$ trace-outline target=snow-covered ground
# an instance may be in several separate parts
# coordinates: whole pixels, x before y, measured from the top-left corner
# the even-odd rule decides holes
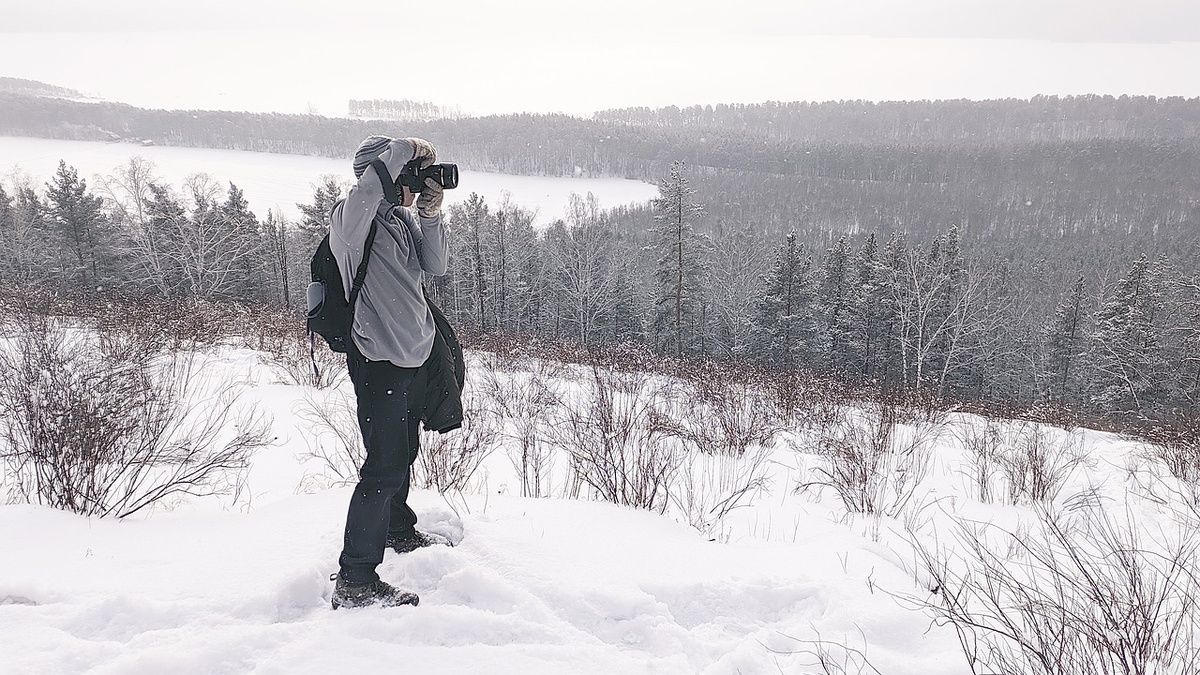
[[[350,160],[229,150],[157,146],[143,147],[137,144],[58,140],[0,136],[0,183],[15,170],[30,175],[38,187],[52,178],[60,160],[74,167],[94,190],[97,176],[110,176],[136,156],[152,162],[160,178],[177,189],[186,177],[197,172],[207,173],[225,189],[231,181],[243,191],[252,212],[263,219],[271,209],[294,221],[301,216],[296,204],[309,204],[324,175],[351,178]],[[593,193],[604,209],[649,201],[659,194],[656,186],[643,182],[618,178],[569,178],[519,176],[462,170],[458,189],[445,192],[447,205],[466,200],[471,193],[477,193],[492,205],[507,197],[515,204],[536,211],[536,225],[545,225],[565,215],[570,195]]]
[[[663,515],[586,499],[566,499],[567,486],[551,481],[546,498],[522,498],[510,454],[515,439],[497,434],[492,452],[463,493],[415,490],[411,499],[425,529],[445,535],[458,545],[387,556],[379,571],[384,580],[420,594],[420,607],[330,611],[329,598],[350,489],[332,485],[307,457],[324,435],[304,413],[315,400],[333,400],[348,388],[319,391],[292,383],[266,354],[231,346],[205,356],[204,377],[236,381],[250,403],[272,416],[274,444],[256,454],[242,498],[185,498],[123,520],[92,519],[25,503],[0,508],[0,673],[321,673],[378,670],[419,673],[518,673],[526,675],[641,673],[727,675],[840,672],[815,666],[822,640],[848,672],[923,675],[958,675],[970,672],[953,629],[906,605],[905,598],[929,598],[901,536],[901,519],[851,517],[829,492],[797,491],[819,462],[800,433],[784,432],[770,449],[746,451],[762,460],[763,488],[705,532],[688,526],[675,507]],[[948,510],[1005,524],[1027,509],[976,500],[963,462],[962,431],[983,424],[979,418],[952,414],[930,446],[932,465],[905,517],[918,531]],[[531,373],[541,372],[571,406],[584,406],[585,369],[511,364],[471,353],[470,395],[520,390]],[[1064,483],[1064,496],[1088,488],[1116,496],[1125,493],[1124,460],[1135,447],[1106,434],[1062,430],[1091,458]],[[836,644],[862,650],[876,670],[854,668]]]

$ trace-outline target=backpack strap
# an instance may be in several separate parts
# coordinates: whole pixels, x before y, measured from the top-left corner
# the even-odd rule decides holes
[[[358,295],[365,282],[366,272],[378,226],[378,220],[373,216],[369,232],[365,242],[362,258],[353,280],[349,298],[348,297],[352,321]],[[390,178],[390,174],[382,159],[376,158],[371,161],[370,165],[374,168],[383,188],[385,198],[394,206],[400,204],[401,200],[394,183]]]
[[[401,198],[386,166],[382,160],[376,158],[371,161],[370,166],[374,167],[377,175],[382,185],[385,197],[389,203],[395,206],[401,204]]]

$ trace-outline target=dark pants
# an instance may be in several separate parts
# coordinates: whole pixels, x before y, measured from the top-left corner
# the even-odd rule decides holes
[[[382,562],[387,535],[403,537],[413,532],[418,517],[407,504],[411,465],[419,448],[418,402],[411,400],[410,391],[417,369],[398,367],[386,361],[368,361],[353,346],[346,356],[349,372],[356,393],[358,419],[366,450],[366,457],[348,508],[343,550],[340,557],[341,576],[351,583],[365,583],[377,580],[376,566]]]

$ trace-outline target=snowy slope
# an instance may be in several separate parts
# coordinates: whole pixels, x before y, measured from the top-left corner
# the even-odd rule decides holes
[[[682,523],[677,514],[661,515],[596,501],[515,497],[513,469],[500,448],[486,461],[470,491],[446,498],[431,490],[415,490],[411,500],[425,529],[448,536],[457,546],[386,555],[381,578],[421,595],[420,607],[331,611],[328,603],[350,489],[313,481],[314,466],[303,461],[318,434],[300,413],[312,389],[284,383],[266,354],[229,347],[207,356],[206,377],[234,379],[274,420],[275,445],[256,455],[247,492],[239,502],[218,498],[181,500],[122,520],[92,519],[22,503],[0,508],[0,673],[325,673],[387,668],[416,673],[648,673],[681,674],[817,673],[821,640],[847,672],[862,672],[839,646],[862,650],[876,671],[890,675],[955,675],[970,672],[953,630],[908,606],[907,598],[927,598],[895,520],[849,517],[828,492],[796,491],[815,461],[787,442],[770,449],[770,486],[723,520],[716,540]],[[920,529],[949,509],[982,520],[1013,522],[1025,509],[974,501],[963,468],[962,447],[947,433],[936,442],[934,465],[908,518]],[[1093,463],[1070,480],[1063,494],[1090,487],[1116,495],[1125,491],[1121,475],[1132,446],[1107,435],[1078,431]],[[473,354],[470,387],[478,390],[489,360]],[[955,416],[957,426],[976,424],[977,418]],[[499,373],[513,387],[517,374]]]

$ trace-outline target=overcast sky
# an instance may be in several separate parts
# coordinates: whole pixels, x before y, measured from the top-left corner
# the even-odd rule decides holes
[[[1200,2],[1176,0],[909,0],[796,0],[792,2],[687,0],[453,0],[424,4],[394,0],[211,0],[183,3],[166,0],[0,0],[0,75],[36,79],[139,105],[344,113],[347,98],[406,98],[462,107],[466,112],[561,111],[583,114],[605,107],[782,100],[976,98],[1084,93],[1200,96]]]

